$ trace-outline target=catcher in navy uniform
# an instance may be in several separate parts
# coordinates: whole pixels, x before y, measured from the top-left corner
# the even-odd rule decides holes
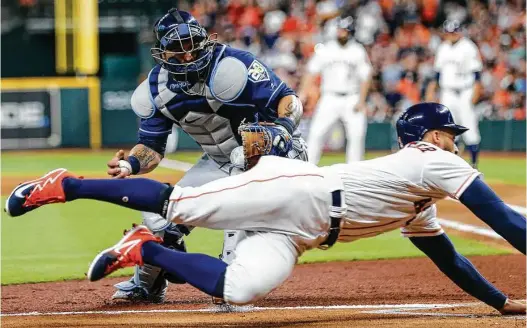
[[[183,177],[177,185],[183,187],[190,186],[195,187],[243,171],[249,164],[247,151],[251,152],[250,156],[270,154],[307,161],[306,147],[297,128],[304,109],[294,92],[263,63],[248,52],[232,48],[218,42],[215,34],[209,35],[190,13],[172,8],[154,24],[154,31],[157,42],[150,51],[157,64],[149,73],[148,78],[137,87],[131,98],[132,109],[141,119],[137,143],[127,154],[121,149],[108,163],[108,175],[119,178],[151,172],[157,167],[164,155],[168,135],[172,132],[173,123],[177,125],[192,137],[203,149],[205,155]],[[167,287],[167,280],[176,283],[185,283],[181,279],[165,274],[161,269],[148,265],[136,268],[133,278],[115,285],[118,290],[112,298],[159,303],[164,301]],[[182,237],[190,232],[192,227],[173,224],[157,214],[144,212],[143,223],[152,231],[163,238],[166,245],[181,250],[186,250]],[[225,231],[221,257],[227,264],[233,260],[236,245],[246,234],[242,231]],[[262,138],[272,140],[272,147],[267,149],[257,146]],[[243,143],[254,146],[242,148]]]

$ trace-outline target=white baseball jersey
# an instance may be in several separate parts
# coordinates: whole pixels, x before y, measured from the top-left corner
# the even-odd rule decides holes
[[[350,94],[351,93],[358,93],[360,89],[360,83],[368,78],[371,70],[371,65],[366,51],[362,45],[352,40],[349,41],[345,46],[341,46],[337,41],[333,40],[317,47],[316,50],[309,62],[307,68],[308,72],[312,74],[321,74],[322,79],[321,86],[321,92],[333,92]]]
[[[439,84],[441,88],[463,89],[468,88],[474,85],[475,81],[474,72],[482,71],[482,64],[478,49],[474,42],[467,38],[463,37],[453,44],[445,40],[438,48],[435,59],[434,70],[440,73],[440,77]]]
[[[349,241],[372,236],[401,227],[405,235],[430,235],[443,233],[435,219],[435,202],[448,196],[457,199],[480,173],[458,156],[425,142],[411,144],[394,154],[367,161],[339,164],[321,168],[308,163],[270,156],[263,157],[257,166],[245,173],[212,182],[197,188],[175,188],[172,194],[168,217],[174,222],[217,229],[238,229],[250,231],[272,231],[295,235],[307,240],[315,240],[326,234],[329,222],[329,210],[332,206],[330,191],[344,189],[346,213],[340,241]]]
[[[394,154],[367,161],[345,164],[334,165],[323,169],[335,172],[343,179],[346,198],[347,213],[343,228],[339,237],[339,241],[351,241],[361,238],[374,236],[387,231],[402,227],[403,236],[425,236],[441,234],[443,231],[435,219],[436,213],[435,202],[448,196],[458,199],[464,191],[481,172],[474,169],[462,158],[426,142],[419,142],[409,144],[401,150]]]

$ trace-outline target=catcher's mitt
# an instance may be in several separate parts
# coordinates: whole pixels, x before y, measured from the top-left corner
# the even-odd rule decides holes
[[[272,155],[285,157],[292,148],[292,137],[286,129],[280,125],[264,122],[257,122],[255,123],[241,124],[238,129],[238,132],[242,139],[242,147],[243,147],[245,170],[249,169],[256,164],[260,157],[266,155]]]

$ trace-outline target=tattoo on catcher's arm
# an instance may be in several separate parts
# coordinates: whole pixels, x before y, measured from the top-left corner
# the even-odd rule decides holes
[[[160,162],[163,156],[157,152],[150,148],[142,144],[138,144],[133,147],[129,154],[130,155],[136,157],[139,161],[141,169],[138,174],[144,174],[150,172],[156,168]]]
[[[278,117],[286,117],[292,119],[297,127],[303,114],[303,108],[302,104],[299,100],[295,95],[290,95],[281,99],[278,106]]]

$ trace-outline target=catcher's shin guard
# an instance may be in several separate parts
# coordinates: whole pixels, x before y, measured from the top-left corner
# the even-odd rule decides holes
[[[172,283],[184,284],[186,282],[180,278],[169,274],[160,268],[147,264],[135,267],[134,275],[130,280],[121,282],[114,286],[118,289],[111,298],[116,299],[140,302],[162,303],[165,299],[168,286],[167,280]],[[179,228],[188,234],[190,230],[185,227],[170,223],[162,230],[154,231],[154,234],[163,238],[163,246],[181,251],[186,252],[186,248],[183,237],[186,233],[181,232]],[[151,222],[153,221],[148,221],[148,214],[144,213],[144,223]],[[151,225],[149,228],[155,227]]]
[[[115,300],[125,300],[135,302],[142,302],[161,303],[165,300],[168,284],[165,278],[161,273],[162,269],[148,265],[141,266],[135,266],[134,276],[130,280],[121,282],[115,285],[114,286],[118,289],[111,298]]]

